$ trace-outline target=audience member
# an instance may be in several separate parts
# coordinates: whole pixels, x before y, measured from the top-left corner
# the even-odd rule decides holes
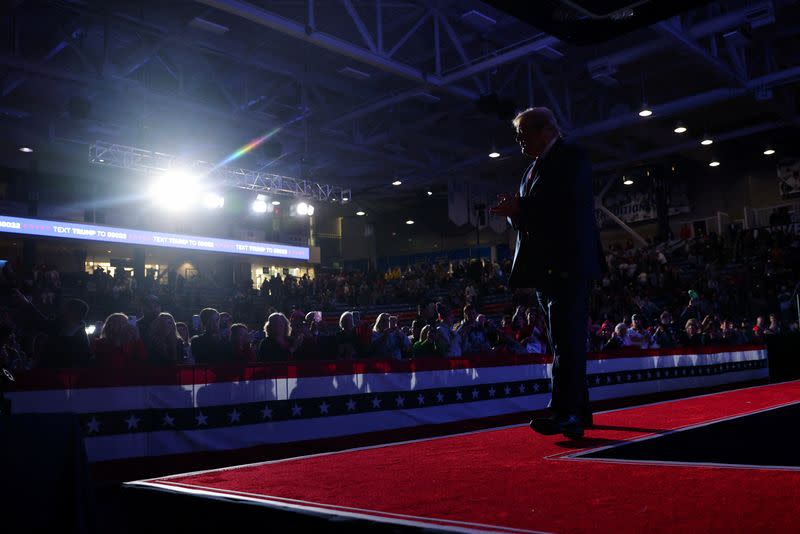
[[[203,334],[195,336],[191,339],[191,347],[192,355],[196,363],[206,364],[222,362],[230,352],[229,346],[220,338],[219,329],[219,314],[217,310],[212,308],[204,308],[200,313],[200,319],[203,330]]]
[[[136,326],[130,323],[127,315],[120,313],[114,313],[107,317],[102,327],[99,337],[92,341],[92,351],[94,355],[94,362],[96,366],[106,368],[121,368],[137,366],[146,363],[147,357],[144,344],[140,338]]]

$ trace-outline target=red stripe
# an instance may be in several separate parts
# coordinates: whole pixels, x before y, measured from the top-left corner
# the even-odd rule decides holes
[[[245,365],[234,363],[229,364],[117,369],[38,369],[18,375],[15,391],[25,391],[158,385],[186,385],[288,378],[322,377],[327,376],[375,373],[404,373],[553,363],[550,355],[529,354],[511,355],[489,353],[458,358],[422,358],[411,360],[393,360],[379,359],[352,361],[308,361],[288,363]],[[706,347],[644,350],[628,348],[611,353],[590,353],[587,359],[600,360],[619,358],[654,357],[715,353],[737,351],[761,350],[767,348],[759,344],[731,347]]]

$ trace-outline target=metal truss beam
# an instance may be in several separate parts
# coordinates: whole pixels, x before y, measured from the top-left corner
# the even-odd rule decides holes
[[[463,98],[476,99],[479,95],[466,89],[442,83],[438,77],[429,75],[418,69],[384,56],[379,55],[367,49],[362,48],[340,38],[321,32],[311,30],[304,25],[295,21],[253,5],[239,0],[194,0],[197,2],[240,17],[260,25],[331,51],[359,61],[385,71],[420,84],[440,88]]]
[[[748,81],[746,87],[740,88],[717,89],[654,106],[650,106],[654,113],[654,117],[665,118],[694,109],[744,96],[758,88],[773,87],[797,82],[800,78],[800,65],[768,74]],[[634,111],[627,115],[615,117],[578,127],[568,132],[571,138],[582,138],[601,135],[643,121]],[[440,175],[470,167],[485,160],[485,155],[481,154],[472,158],[462,160],[448,167],[435,169],[431,172]],[[506,156],[515,154],[519,151],[517,145],[511,145],[498,150],[500,154]],[[615,161],[613,165],[619,164]]]
[[[696,41],[704,37],[728,30],[746,22],[749,15],[760,10],[767,9],[772,5],[772,1],[765,1],[736,10],[729,11],[724,14],[685,28],[684,35],[691,40]],[[620,66],[634,61],[663,49],[668,41],[663,40],[651,42],[610,54],[588,62],[587,66],[590,71],[609,65],[614,66]]]
[[[199,113],[209,117],[243,125],[263,131],[270,125],[253,112],[244,113],[223,109],[182,97],[166,95],[151,90],[134,80],[128,78],[100,79],[85,76],[53,67],[32,63],[14,56],[0,55],[0,65],[48,79],[68,82],[100,89],[114,89],[117,84],[121,84],[145,96],[151,104],[162,105],[171,109]],[[428,168],[424,162],[350,143],[339,142],[332,139],[323,139],[320,143],[348,152],[379,158],[396,164],[418,169]],[[296,130],[286,128],[287,124],[279,125],[287,135],[294,137],[303,136]]]
[[[164,173],[176,168],[184,166],[206,178],[217,179],[219,185],[275,195],[283,195],[325,202],[333,201],[345,203],[352,201],[352,193],[350,189],[332,185],[275,174],[255,171],[239,167],[217,167],[210,163],[202,161],[184,162],[177,156],[128,146],[99,141],[89,146],[89,163],[125,169],[152,174]]]
[[[655,29],[660,33],[679,46],[734,86],[742,86],[746,81],[715,55],[714,56],[687,36],[685,32],[676,25],[681,22],[677,17],[677,24],[672,24],[666,21],[656,24]]]
[[[355,24],[362,38],[369,49],[374,53],[378,53],[378,49],[373,39],[360,16],[350,0],[341,0],[346,10]]]

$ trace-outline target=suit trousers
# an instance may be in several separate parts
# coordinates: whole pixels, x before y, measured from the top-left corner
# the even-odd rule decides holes
[[[589,285],[588,281],[566,281],[561,284],[555,284],[543,290],[537,290],[537,298],[548,322],[548,339],[554,358],[552,370],[552,397],[549,407],[557,417],[589,414],[589,400],[586,367],[586,352]]]

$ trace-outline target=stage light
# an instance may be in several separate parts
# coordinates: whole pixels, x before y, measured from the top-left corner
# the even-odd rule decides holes
[[[625,177],[624,175],[623,180],[623,184],[627,186],[633,185],[634,183],[634,181],[629,177]]]
[[[489,153],[489,157],[495,159],[500,157],[500,153],[496,151],[493,151]]]
[[[405,221],[405,224],[409,225],[413,225],[414,223],[414,221],[412,220],[409,220]]]
[[[394,186],[398,186],[402,184],[402,181],[398,180],[396,180],[392,182],[393,187]]]
[[[686,133],[687,129],[683,124],[679,122],[674,129],[674,133],[679,134],[681,134]]]
[[[299,202],[295,208],[295,212],[299,215],[304,215],[311,216],[314,214],[315,210],[314,206],[311,205],[304,202]]]
[[[91,324],[85,327],[85,333],[89,336],[91,336],[95,334],[96,330],[96,325],[92,324]]]
[[[266,213],[268,208],[265,195],[257,195],[256,199],[251,205],[251,210],[255,213]]]
[[[192,175],[184,169],[173,169],[156,178],[152,184],[150,190],[150,196],[156,204],[165,209],[171,211],[181,211],[186,209],[191,205],[196,202],[199,182],[198,178]]]
[[[768,148],[764,150],[763,154],[767,156],[775,155],[776,151],[770,147],[768,147]]]
[[[272,205],[275,206],[277,206],[281,204],[281,202],[277,200],[273,200],[275,201],[272,201]]]
[[[19,148],[19,151],[25,153],[32,153],[33,151],[33,149],[29,147],[24,146]]]
[[[203,203],[206,208],[211,209],[218,209],[224,207],[224,197],[218,194],[214,193],[206,193],[203,199]]]
[[[358,216],[365,216],[365,212],[363,211],[357,211],[356,214]]]
[[[712,160],[709,164],[710,167],[716,167],[720,166],[720,162],[716,160]]]
[[[707,135],[706,135],[700,143],[703,146],[710,146],[712,143],[713,145],[713,139]]]

